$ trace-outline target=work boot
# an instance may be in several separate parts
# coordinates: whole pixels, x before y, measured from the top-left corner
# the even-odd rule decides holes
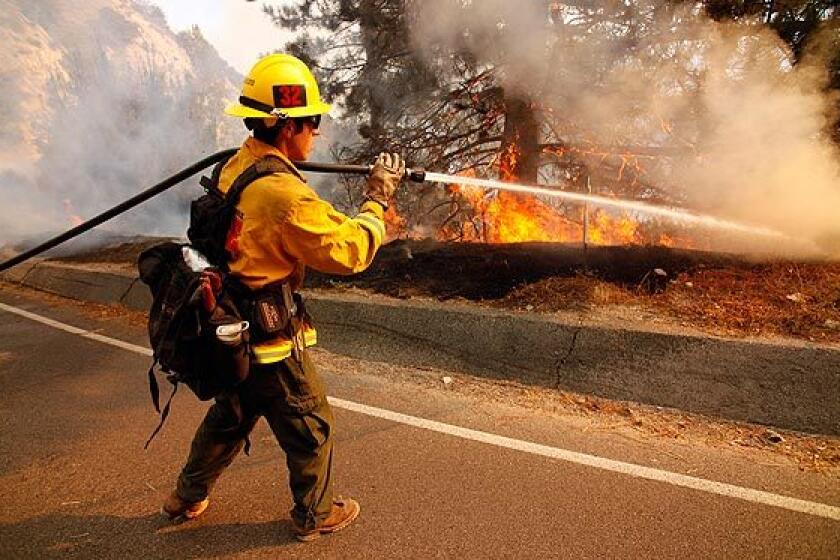
[[[292,524],[294,536],[300,541],[306,542],[315,540],[323,534],[327,534],[336,532],[350,525],[358,516],[360,512],[360,506],[358,502],[351,498],[335,498],[333,502],[330,514],[324,519],[318,522],[314,527],[307,529],[300,526],[293,520]]]
[[[209,498],[196,502],[189,502],[180,498],[176,491],[173,491],[164,502],[160,513],[172,520],[180,519],[189,520],[195,519],[205,511],[209,504]]]

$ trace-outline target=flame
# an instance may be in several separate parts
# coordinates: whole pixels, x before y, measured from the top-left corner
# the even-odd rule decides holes
[[[626,215],[614,217],[602,210],[596,210],[590,213],[587,230],[587,241],[595,245],[626,245],[643,243],[639,230],[639,223]]]
[[[676,244],[676,240],[672,237],[664,233],[659,236],[658,243],[659,245],[667,247],[674,247]]]
[[[395,239],[406,237],[408,228],[406,218],[399,214],[393,204],[384,212],[383,219],[386,225],[387,239],[389,241]]]
[[[573,222],[545,203],[536,198],[505,192],[494,193],[470,187],[454,187],[466,199],[477,213],[478,223],[470,223],[464,232],[463,240],[493,243],[508,243],[528,241],[556,241],[580,239],[581,235],[580,225]]]
[[[594,245],[616,245],[643,244],[651,241],[646,238],[639,222],[629,215],[616,215],[601,209],[587,209],[585,240],[583,210],[577,210],[577,219],[568,218],[562,211],[535,197],[502,191],[495,192],[465,185],[450,185],[449,191],[455,201],[465,201],[474,212],[473,219],[464,221],[460,228],[454,228],[450,225],[443,227],[438,233],[438,239],[494,243],[541,242],[588,243]],[[663,233],[660,238],[668,242],[674,242]],[[474,170],[461,174],[465,176],[475,176]]]
[[[578,160],[586,160],[602,164],[607,163],[611,166],[617,168],[615,179],[618,183],[623,181],[631,187],[637,187],[641,178],[647,171],[641,160],[645,158],[652,158],[652,156],[638,154],[627,151],[615,151],[602,148],[594,142],[587,141],[575,146],[565,145],[544,147],[542,151],[561,159],[568,156]]]
[[[658,245],[670,247],[696,248],[702,244],[686,231],[648,220],[640,221],[633,215],[595,207],[566,206],[561,209],[533,196],[505,191],[493,191],[466,185],[448,185],[448,191],[451,198],[448,215],[436,233],[438,240],[492,243],[542,242],[579,243],[594,245]],[[594,141],[574,146],[564,145],[544,147],[542,153],[560,157],[569,155],[578,160],[588,159],[603,162],[609,159],[616,171],[616,180],[632,187],[639,186],[641,178],[647,172],[640,160],[651,156],[602,149]],[[515,140],[499,152],[490,165],[502,181],[516,182],[518,178],[516,171],[522,155]],[[385,216],[390,238],[410,236],[406,220],[392,208]],[[465,177],[479,176],[474,168],[459,173]],[[670,121],[660,119],[662,131],[671,131]]]

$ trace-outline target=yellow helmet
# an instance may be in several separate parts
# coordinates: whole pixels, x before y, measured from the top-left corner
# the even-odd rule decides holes
[[[273,54],[264,57],[255,64],[244,80],[239,101],[227,107],[224,112],[229,115],[244,118],[291,118],[311,116],[324,114],[330,111],[331,105],[322,101],[317,82],[306,64],[296,57],[286,54]]]

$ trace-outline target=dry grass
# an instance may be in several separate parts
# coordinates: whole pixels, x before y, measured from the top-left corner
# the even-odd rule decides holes
[[[633,303],[637,298],[631,291],[617,284],[606,282],[594,277],[579,274],[571,277],[558,276],[519,286],[498,303],[503,307],[511,307],[544,312],[567,310],[582,310],[592,306]]]
[[[735,336],[779,336],[794,337],[822,343],[840,343],[840,263],[803,264],[775,263],[736,268],[700,268],[680,274],[670,282],[663,293],[650,295],[638,287],[608,282],[590,276],[552,277],[518,287],[499,302],[502,306],[546,312],[582,309],[615,305],[636,305],[658,315],[669,317],[685,325],[716,334]]]
[[[735,335],[780,335],[797,337],[819,342],[840,342],[840,264],[779,264],[757,265],[749,269],[701,269],[689,274],[681,274],[671,288],[660,297],[651,298],[651,304],[658,309],[702,327],[718,329]]]

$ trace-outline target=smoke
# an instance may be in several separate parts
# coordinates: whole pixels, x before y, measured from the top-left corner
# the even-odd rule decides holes
[[[226,101],[235,97],[240,77],[222,61],[197,30],[175,35],[169,30],[161,12],[155,7],[129,0],[93,0],[81,4],[64,0],[44,0],[37,2],[0,0],[0,45],[9,56],[3,60],[0,100],[4,122],[0,142],[0,174],[5,202],[0,208],[0,245],[45,238],[113,206],[212,152],[238,144],[246,133],[238,121],[225,119],[221,112]],[[102,226],[112,231],[158,235],[183,235],[188,221],[188,202],[200,192],[196,178]]]
[[[239,145],[247,134],[241,120],[223,115],[224,104],[237,97],[242,77],[233,71],[196,29],[172,34],[160,9],[140,0],[90,0],[81,4],[67,0],[0,0],[0,48],[11,55],[0,61],[0,180],[4,202],[0,207],[0,243],[29,247],[112,207],[215,151]],[[88,243],[135,234],[183,237],[187,226],[190,201],[201,193],[197,176],[99,227],[103,234],[89,233],[80,241]],[[356,142],[354,127],[325,119],[313,160],[334,160],[339,147]],[[346,197],[344,186],[332,176],[310,175],[311,185],[326,196]],[[244,34],[230,32],[242,29],[257,16],[269,22],[257,5],[253,7],[251,20],[234,21],[227,17],[228,35],[240,43]],[[257,59],[256,45],[246,40],[238,53]],[[234,9],[229,2],[222,7],[226,12]]]
[[[358,144],[360,137],[357,130],[357,123],[343,121],[326,115],[322,120],[319,129],[319,134],[309,158],[310,161],[325,162],[347,160],[347,153],[348,147]],[[357,209],[359,201],[353,198],[354,190],[347,187],[352,184],[353,178],[330,174],[306,173],[306,181],[321,197],[333,202],[338,209],[349,212],[353,212]]]
[[[506,95],[530,99],[567,142],[593,142],[602,146],[633,145],[668,150],[667,163],[649,168],[645,179],[697,210],[814,239],[840,239],[840,155],[826,133],[835,102],[824,92],[827,79],[825,51],[816,46],[796,66],[785,44],[770,29],[755,22],[741,24],[713,22],[694,9],[661,2],[613,2],[602,0],[575,7],[554,2],[549,10],[544,2],[425,0],[412,15],[415,45],[431,63],[441,65],[453,52],[469,55],[479,68],[495,68]]]

